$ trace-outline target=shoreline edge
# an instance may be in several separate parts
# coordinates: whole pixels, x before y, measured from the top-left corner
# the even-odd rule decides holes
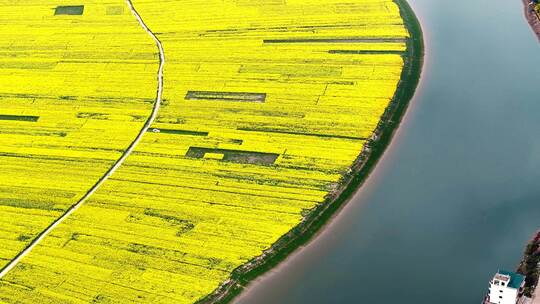
[[[332,193],[320,204],[316,207],[296,226],[280,238],[260,256],[256,257],[234,270],[229,278],[210,294],[198,300],[196,304],[222,304],[229,303],[244,290],[244,286],[266,272],[273,268],[288,257],[292,252],[309,242],[312,238],[352,197],[368,177],[389,144],[406,111],[418,85],[422,71],[424,55],[424,40],[421,26],[414,12],[406,0],[392,0],[398,5],[403,22],[409,33],[407,41],[407,49],[403,56],[404,64],[400,80],[392,100],[385,111],[372,137],[366,144],[347,175],[342,178],[338,191]]]
[[[535,3],[531,0],[523,0],[524,8],[525,12],[525,16],[533,31],[536,35],[539,41],[540,41],[540,15],[535,12],[534,5]]]

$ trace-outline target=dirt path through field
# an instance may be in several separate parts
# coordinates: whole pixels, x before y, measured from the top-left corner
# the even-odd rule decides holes
[[[11,270],[45,238],[54,229],[84,204],[91,195],[96,192],[103,183],[122,165],[129,155],[133,152],[135,148],[154,121],[161,105],[163,89],[163,69],[165,62],[164,51],[161,42],[157,37],[148,27],[142,19],[132,4],[131,0],[126,0],[128,6],[142,27],[154,40],[159,51],[159,67],[157,75],[158,84],[155,104],[149,117],[135,139],[131,143],[118,160],[113,165],[86,193],[82,198],[36,237],[33,241],[0,271],[0,280]]]

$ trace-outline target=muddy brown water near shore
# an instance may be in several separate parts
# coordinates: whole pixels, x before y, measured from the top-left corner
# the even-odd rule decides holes
[[[398,303],[409,304],[436,303],[479,303],[487,291],[487,282],[498,268],[515,269],[521,258],[524,245],[540,223],[540,107],[538,87],[540,68],[540,45],[527,24],[520,1],[464,0],[449,1],[409,0],[423,26],[426,44],[426,55],[422,80],[416,95],[392,143],[366,183],[351,200],[312,242],[297,251],[277,267],[248,286],[235,303],[245,304],[288,303]]]

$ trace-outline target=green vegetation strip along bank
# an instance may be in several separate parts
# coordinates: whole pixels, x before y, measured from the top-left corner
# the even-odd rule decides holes
[[[277,265],[296,249],[309,241],[333,215],[337,211],[350,199],[358,188],[365,180],[374,167],[388,145],[408,106],[409,102],[413,96],[419,81],[423,64],[424,46],[421,26],[412,9],[405,0],[394,0],[399,7],[402,16],[410,34],[410,38],[407,41],[407,51],[403,54],[405,63],[400,82],[393,99],[382,118],[375,132],[377,139],[370,141],[355,163],[350,173],[341,181],[341,189],[333,195],[328,197],[326,201],[310,212],[302,222],[281,238],[261,256],[254,259],[233,271],[230,279],[208,296],[198,301],[198,303],[228,303],[243,290],[245,285],[259,276]]]
[[[520,273],[526,276],[526,280],[524,289],[524,293],[527,297],[531,297],[535,290],[536,285],[537,286],[540,274],[540,231],[538,231],[530,242],[527,246],[524,255],[524,257],[518,269],[518,273]]]

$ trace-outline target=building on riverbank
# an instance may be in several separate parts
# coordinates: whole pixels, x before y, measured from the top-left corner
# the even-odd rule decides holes
[[[528,243],[524,252],[524,256],[517,270],[517,273],[505,271],[498,271],[490,282],[489,292],[484,301],[484,304],[540,304],[540,284],[538,284],[538,278],[540,271],[540,231],[538,231]]]
[[[517,273],[499,270],[494,276],[490,283],[489,293],[485,302],[485,304],[514,304],[519,303],[523,293],[523,289],[525,284],[525,276]]]
[[[531,304],[540,304],[540,284],[538,284],[540,271],[540,231],[538,231],[533,237],[527,245],[524,254],[523,258],[518,268],[518,272],[524,274],[527,278],[525,282],[524,295],[529,298],[532,298]]]

